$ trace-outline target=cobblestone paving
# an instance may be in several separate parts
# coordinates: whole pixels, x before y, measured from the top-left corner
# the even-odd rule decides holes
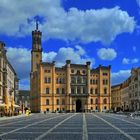
[[[13,119],[0,121],[0,140],[13,140],[11,139],[18,140],[140,140],[140,119],[135,118],[135,119],[125,117],[127,116],[111,114],[97,113],[91,113],[83,114],[85,113],[55,114],[50,114],[52,113],[44,115],[45,114],[36,114],[32,116]]]

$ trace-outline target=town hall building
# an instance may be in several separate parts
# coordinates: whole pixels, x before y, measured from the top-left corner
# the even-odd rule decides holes
[[[111,66],[104,66],[100,65],[96,68],[90,68],[91,63],[86,61],[86,64],[72,64],[70,60],[66,60],[65,65],[61,67],[57,67],[54,61],[50,63],[51,62],[42,62],[42,48],[41,43],[42,33],[38,29],[38,24],[36,28],[32,33],[32,40],[31,63],[30,84],[31,90],[31,94],[30,96],[31,100],[31,104],[30,104],[32,112],[69,112],[85,112],[98,111],[100,112],[108,110],[111,108],[111,85],[110,76]]]

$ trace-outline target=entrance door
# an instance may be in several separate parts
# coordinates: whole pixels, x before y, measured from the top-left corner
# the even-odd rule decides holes
[[[76,112],[82,112],[82,107],[81,100],[78,99],[76,102]]]

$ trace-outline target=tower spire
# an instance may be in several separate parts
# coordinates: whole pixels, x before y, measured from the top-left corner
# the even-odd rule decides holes
[[[36,19],[36,30],[38,30],[38,21]]]

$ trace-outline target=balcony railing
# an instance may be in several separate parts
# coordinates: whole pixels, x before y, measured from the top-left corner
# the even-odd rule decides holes
[[[76,93],[71,93],[70,96],[75,97],[86,97],[90,95],[87,93],[78,93],[80,94]]]

